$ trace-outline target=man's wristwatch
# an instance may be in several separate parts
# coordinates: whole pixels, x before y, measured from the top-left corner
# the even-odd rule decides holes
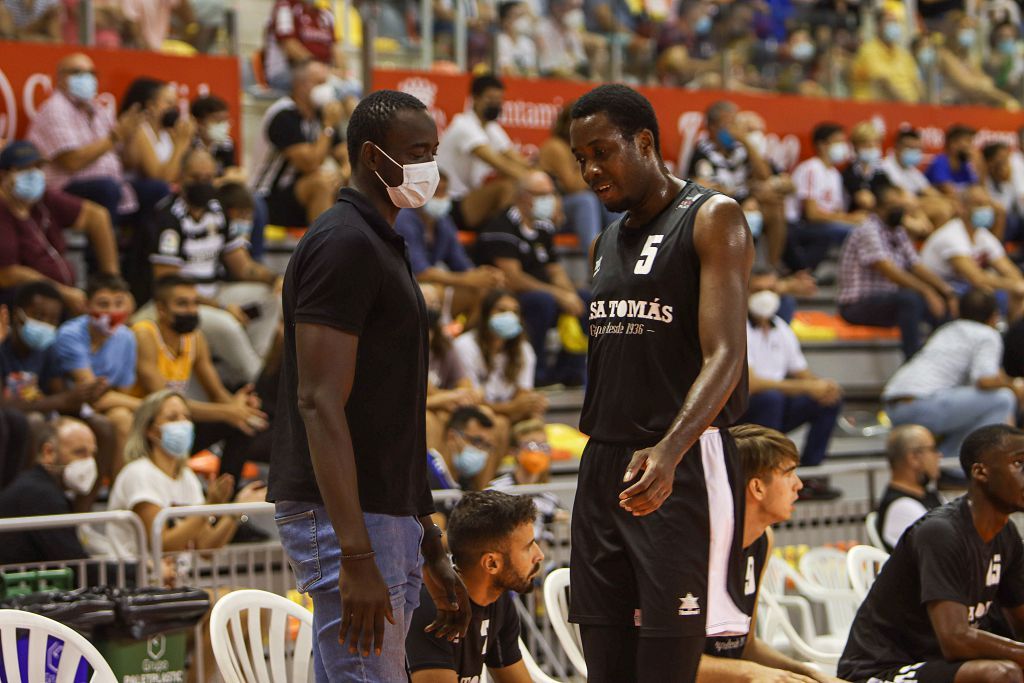
[[[327,126],[323,128],[322,132],[331,139],[333,140],[336,132],[334,128],[330,126]]]

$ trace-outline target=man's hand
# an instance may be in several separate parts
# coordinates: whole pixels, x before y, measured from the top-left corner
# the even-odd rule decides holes
[[[268,425],[267,414],[246,404],[234,402],[223,406],[225,413],[225,422],[247,435],[251,436],[257,432],[267,429]]]
[[[344,114],[344,110],[340,101],[333,100],[325,104],[321,111],[321,122],[326,127],[331,127],[336,129],[340,124]]]
[[[70,415],[75,415],[80,411],[83,404],[90,404],[99,399],[109,387],[106,378],[100,377],[87,382],[75,383],[70,390],[64,393],[59,412]]]
[[[815,683],[815,679],[802,675],[779,669],[774,669],[750,662],[754,665],[746,675],[746,680],[750,683]]]
[[[937,319],[941,320],[945,318],[947,312],[946,303],[941,296],[933,290],[929,290],[923,294],[928,311]]]
[[[224,310],[231,314],[243,327],[249,324],[250,320],[239,304],[230,304],[224,307]]]
[[[182,146],[190,144],[195,133],[195,123],[191,116],[180,116],[172,129],[171,136],[176,146]]]
[[[65,304],[73,315],[80,315],[86,312],[87,304],[87,299],[85,292],[75,287],[63,286],[59,286],[59,292]]]
[[[501,288],[505,286],[505,277],[503,272],[499,269],[492,266],[481,266],[466,273],[464,279],[467,285],[479,289],[488,290],[497,288]]]
[[[549,403],[547,398],[541,393],[534,391],[524,391],[515,397],[512,402],[516,411],[535,416],[540,416],[546,411]]]
[[[842,390],[839,384],[833,380],[820,378],[814,380],[810,392],[811,397],[816,401],[824,405],[834,405],[840,401],[842,397]]]
[[[670,452],[662,443],[653,447],[635,451],[626,469],[623,482],[632,481],[640,472],[644,472],[637,482],[619,494],[620,506],[636,516],[645,516],[657,510],[672,493],[675,470],[683,455]]]
[[[566,291],[564,290],[555,295],[556,301],[563,312],[576,317],[582,315],[584,311],[584,305],[583,301],[576,292]]]
[[[206,502],[209,504],[220,504],[227,503],[232,497],[235,482],[233,476],[229,474],[221,474],[209,487],[207,493]]]
[[[790,294],[799,297],[806,297],[815,295],[818,290],[816,281],[812,275],[806,270],[800,270],[785,278],[780,279],[777,291],[780,295],[785,294]]]
[[[266,484],[261,481],[253,481],[248,484],[239,491],[235,497],[234,502],[239,503],[251,503],[266,502]]]
[[[461,578],[454,569],[446,555],[442,555],[425,564],[423,573],[424,583],[436,607],[436,616],[434,621],[426,627],[424,631],[434,633],[436,637],[451,641],[456,637],[464,636],[468,629],[472,616],[472,610],[467,590]]]
[[[339,641],[343,646],[347,642],[350,653],[368,657],[372,649],[377,656],[381,654],[384,638],[384,619],[394,625],[394,620],[388,588],[376,564],[375,556],[359,559],[346,559],[342,557],[339,584],[343,614],[339,634]]]

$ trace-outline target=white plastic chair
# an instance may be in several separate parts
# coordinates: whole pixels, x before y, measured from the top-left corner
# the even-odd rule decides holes
[[[211,643],[220,674],[226,683],[304,683],[309,680],[312,661],[312,643],[313,617],[307,609],[281,596],[260,590],[237,590],[216,601],[210,618]],[[286,646],[287,642],[286,631],[288,617],[296,618],[300,625],[293,652],[290,678],[288,672]],[[265,609],[270,611],[269,644],[269,672],[260,612]],[[246,624],[247,630],[243,631],[242,612],[247,612]]]
[[[817,547],[809,550],[800,558],[799,566],[801,575],[812,584],[830,591],[828,598],[821,601],[824,607],[829,633],[834,636],[841,636],[845,642],[860,602],[858,595],[853,591],[848,576],[846,562],[846,553],[834,548],[824,547]]]
[[[824,630],[817,629],[811,614],[810,602],[823,605],[828,618],[827,604],[831,601],[844,601],[856,603],[856,596],[850,588],[845,591],[825,588],[807,579],[780,557],[771,557],[769,561],[769,565],[762,591],[768,590],[779,604],[784,607],[795,607],[800,617],[799,631],[801,636],[812,648],[820,651],[840,653],[844,647],[848,637],[848,625],[845,630],[833,631],[830,622]],[[786,582],[791,581],[799,595],[785,595]],[[774,645],[779,641],[767,640],[770,644]],[[771,582],[767,581],[769,573],[772,578]]]
[[[865,518],[865,529],[870,545],[880,550],[885,551],[885,546],[878,529],[878,514],[875,510],[867,514]]]
[[[518,642],[523,661],[533,683],[561,683],[546,674],[536,662],[524,643],[520,637]],[[493,679],[484,666],[484,680],[489,683],[493,683]]]
[[[771,634],[781,631],[789,643],[796,657],[801,660],[813,663],[825,673],[835,675],[843,643],[837,651],[825,651],[806,641],[794,627],[791,622],[786,608],[781,605],[777,597],[770,591],[761,590],[759,594],[759,605],[757,621],[757,630],[759,637],[763,638],[762,634]]]
[[[547,614],[560,645],[574,668],[585,680],[587,677],[587,669],[582,650],[578,627],[568,621],[568,594],[570,578],[570,570],[566,568],[559,568],[549,574],[544,583],[544,600]]]
[[[850,583],[854,591],[862,601],[865,597],[889,557],[889,553],[871,546],[859,545],[852,548],[847,555],[847,572]]]
[[[48,651],[48,640],[50,636],[64,642],[59,652],[59,666],[54,680],[58,683],[72,683],[83,658],[93,670],[89,683],[116,683],[115,674],[96,647],[86,638],[69,627],[43,616],[19,610],[0,610],[0,644],[2,648],[4,669],[7,681],[21,681],[22,677],[17,644],[17,629],[27,630],[29,638],[26,679],[30,681],[48,680],[47,663],[57,652],[56,647],[52,652]]]

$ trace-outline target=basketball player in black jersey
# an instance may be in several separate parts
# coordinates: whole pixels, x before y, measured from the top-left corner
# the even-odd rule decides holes
[[[570,618],[580,626],[590,683],[670,683],[695,680],[706,634],[745,633],[750,619],[737,607],[742,596],[742,476],[727,428],[744,412],[746,401],[746,301],[754,248],[741,208],[734,200],[670,174],[660,156],[658,123],[649,101],[628,87],[607,84],[579,98],[571,112],[570,141],[584,178],[608,210],[628,213],[606,229],[593,245],[593,298],[589,312],[588,388],[580,428],[591,437],[582,460],[573,517]]]
[[[743,529],[744,575],[743,598],[740,608],[751,617],[750,632],[744,635],[707,638],[699,670],[698,683],[717,683],[740,680],[767,683],[839,683],[836,679],[784,655],[753,635],[757,601],[764,570],[772,551],[774,542],[771,525],[790,519],[802,484],[796,472],[801,457],[792,441],[778,431],[758,425],[744,424],[731,429],[744,474],[746,508]]]

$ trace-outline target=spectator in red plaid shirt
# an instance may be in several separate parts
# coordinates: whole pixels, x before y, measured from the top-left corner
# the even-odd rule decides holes
[[[896,325],[900,328],[904,355],[909,358],[921,347],[920,325],[926,321],[933,326],[956,314],[956,296],[951,286],[922,263],[903,225],[910,199],[901,189],[885,182],[877,182],[874,189],[876,208],[853,232],[844,245],[840,260],[838,304],[841,317],[854,324],[887,327]]]

